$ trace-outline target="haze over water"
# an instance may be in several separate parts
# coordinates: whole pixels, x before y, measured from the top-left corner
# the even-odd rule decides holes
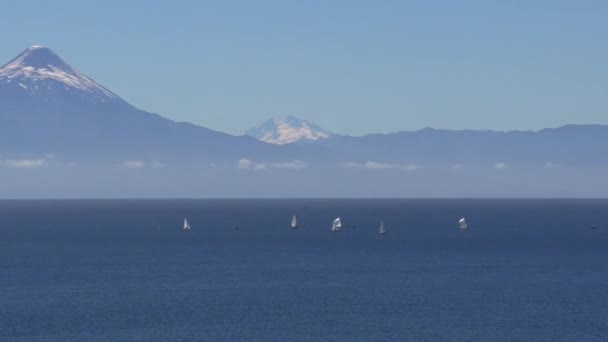
[[[321,200],[214,200],[0,201],[0,341],[108,341],[129,340],[162,341],[189,340],[229,341],[248,340],[280,341],[461,340],[528,340],[601,341],[608,329],[608,299],[607,200]],[[331,221],[340,215],[344,226],[341,232],[330,233]],[[471,228],[461,232],[456,221],[464,215]],[[295,231],[288,227],[294,212],[302,228]],[[378,236],[379,221],[383,220],[389,234]],[[193,228],[187,233],[180,229],[185,217]]]

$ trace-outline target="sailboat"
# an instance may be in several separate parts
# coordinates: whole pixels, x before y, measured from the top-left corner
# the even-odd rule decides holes
[[[191,228],[191,227],[188,222],[187,219],[184,219],[183,230],[190,230]]]
[[[296,229],[298,228],[296,216],[294,215],[293,214],[291,221],[291,227],[292,229]]]
[[[464,230],[464,229],[468,228],[468,225],[464,217],[460,219],[458,223],[459,223],[459,227]]]
[[[384,226],[383,222],[382,220],[379,228],[379,234],[382,235],[386,234],[386,230]]]
[[[332,232],[336,232],[340,230],[342,226],[341,220],[340,217],[338,217],[333,221],[331,230]]]

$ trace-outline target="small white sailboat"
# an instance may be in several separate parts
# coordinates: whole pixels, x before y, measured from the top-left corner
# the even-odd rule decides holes
[[[462,218],[458,221],[460,229],[464,229],[463,230],[468,228],[468,225],[464,217]]]
[[[292,229],[296,229],[298,228],[296,215],[293,215],[291,221],[291,227]]]
[[[336,232],[340,230],[342,227],[342,225],[340,217],[338,217],[333,221],[331,230],[332,232]]]
[[[386,234],[386,231],[385,227],[383,223],[383,222],[382,220],[379,228],[379,234],[382,235]]]
[[[191,228],[190,224],[188,223],[187,219],[184,219],[183,230],[190,230]]]

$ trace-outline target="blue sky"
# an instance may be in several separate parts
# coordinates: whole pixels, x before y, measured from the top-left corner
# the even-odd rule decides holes
[[[328,129],[347,134],[419,129],[427,126],[454,129],[536,129],[572,123],[608,123],[608,19],[608,3],[604,1],[316,1],[113,1],[14,1],[4,4],[0,17],[1,40],[0,59],[2,64],[32,44],[47,45],[75,66],[138,107],[181,121],[188,121],[222,131],[238,134],[272,116],[294,115],[311,120]]]

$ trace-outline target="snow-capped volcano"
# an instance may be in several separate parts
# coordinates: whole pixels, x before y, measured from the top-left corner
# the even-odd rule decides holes
[[[317,140],[327,138],[333,134],[308,121],[291,116],[284,118],[274,118],[267,121],[258,127],[248,130],[246,134],[264,142],[281,145],[295,142],[303,140]]]
[[[95,102],[103,102],[122,101],[118,96],[97,83],[87,76],[68,64],[50,49],[42,46],[31,46],[0,69],[0,87],[10,89],[21,94],[35,95],[39,99],[50,102],[56,102],[66,95],[76,95],[80,98]]]
[[[170,160],[195,160],[199,162],[230,160],[232,162],[244,156],[254,156],[258,153],[272,153],[276,149],[249,137],[237,137],[187,123],[180,123],[136,108],[67,63],[50,49],[39,46],[32,46],[0,68],[0,157],[20,159],[51,154],[58,158],[68,158],[72,161],[110,164],[116,165],[126,160],[149,160],[166,162]],[[0,158],[0,172],[3,165]]]

